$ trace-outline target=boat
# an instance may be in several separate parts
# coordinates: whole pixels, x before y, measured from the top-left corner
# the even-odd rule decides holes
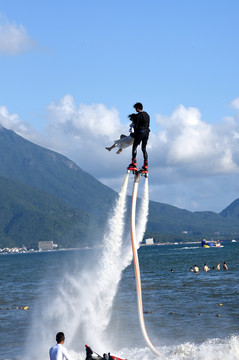
[[[108,354],[104,353],[103,356],[99,355],[98,353],[94,351],[87,345],[85,345],[86,349],[86,359],[89,360],[126,360],[128,359],[121,358],[117,356],[113,355],[112,354],[108,352]]]
[[[220,240],[216,241],[208,241],[205,239],[203,239],[201,243],[201,246],[204,248],[216,247],[220,247],[223,245],[218,241]]]

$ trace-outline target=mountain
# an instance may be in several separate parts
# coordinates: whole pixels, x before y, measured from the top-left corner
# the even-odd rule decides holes
[[[28,248],[36,248],[39,241],[53,240],[60,245],[66,247],[75,247],[81,245],[87,245],[87,234],[89,226],[89,215],[78,209],[73,209],[68,205],[58,200],[49,194],[42,191],[20,183],[5,177],[0,177],[0,247],[21,247],[24,245]]]
[[[39,240],[52,239],[66,247],[97,242],[103,233],[107,219],[117,195],[113,190],[101,183],[92,176],[78,167],[75,163],[64,156],[35,144],[19,136],[10,130],[0,127],[0,175],[1,179],[0,184],[1,213],[0,220],[0,247],[2,242],[7,243],[16,243],[21,246],[25,242],[33,242],[35,248]],[[192,240],[212,237],[235,238],[239,232],[238,216],[239,212],[239,200],[237,200],[219,214],[207,211],[201,212],[192,212],[169,205],[150,201],[149,206],[149,214],[146,237],[153,237],[160,242],[180,240],[188,241]]]
[[[231,205],[220,213],[219,214],[209,211],[201,211],[192,212],[169,205],[150,201],[149,212],[149,218],[147,226],[148,237],[153,237],[159,241],[173,241],[177,240],[185,241],[196,240],[200,241],[204,238],[212,238],[231,239],[239,236],[239,224],[238,217],[234,216],[229,217],[224,214],[228,212],[227,208],[231,209]],[[237,210],[239,214],[239,199],[233,203],[237,202],[238,206]],[[236,209],[233,214],[235,215]]]
[[[116,196],[116,194],[113,190],[99,182],[92,176],[78,167],[75,163],[64,156],[55,152],[34,144],[13,132],[2,127],[0,130],[0,175],[30,186],[48,193],[71,206],[82,210],[97,218],[108,212],[112,203]]]
[[[239,199],[237,199],[234,201],[220,213],[221,216],[226,219],[226,218],[229,219],[239,220]]]
[[[107,217],[112,207],[112,203],[116,199],[117,193],[97,180],[92,176],[78,167],[76,164],[64,156],[52,151],[32,143],[10,130],[0,127],[0,176],[15,181],[16,192],[20,192],[17,196],[19,200],[23,193],[25,197],[27,192],[20,188],[20,184],[28,186],[28,191],[32,193],[31,199],[39,198],[40,192],[33,194],[33,189],[41,191],[55,199],[62,206],[68,206],[68,211],[80,210],[83,215],[79,220],[78,227],[85,230],[77,235],[75,230],[68,234],[68,243],[60,241],[66,247],[78,242],[78,246],[86,241],[91,244],[99,238],[103,233]],[[71,222],[65,224],[66,228],[54,235],[56,240],[62,237]],[[0,192],[7,194],[7,183],[1,187]],[[3,238],[5,244],[7,239],[12,242],[12,237],[7,236],[5,231]],[[35,248],[43,229],[35,237]],[[21,226],[21,231],[28,227],[26,220]],[[42,235],[40,240],[49,239],[51,232],[49,232],[49,236]],[[5,227],[5,223],[0,223],[0,232]],[[34,234],[36,229],[34,225],[31,230]],[[22,245],[18,236],[17,244]],[[2,209],[3,212],[8,212],[7,208]],[[19,216],[18,222],[23,221]],[[33,225],[30,220],[28,225]],[[50,230],[50,225],[46,227]],[[0,237],[0,247],[2,242]]]

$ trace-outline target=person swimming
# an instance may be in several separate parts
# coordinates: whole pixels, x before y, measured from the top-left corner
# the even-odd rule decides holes
[[[196,265],[195,265],[193,270],[195,273],[199,273],[199,267]]]
[[[210,270],[210,269],[205,262],[204,267],[204,271],[206,272]]]
[[[228,270],[228,268],[226,262],[223,263],[223,268],[224,270]]]

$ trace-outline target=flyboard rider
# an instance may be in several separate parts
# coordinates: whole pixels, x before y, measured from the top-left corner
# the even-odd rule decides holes
[[[149,127],[150,121],[150,117],[146,111],[143,111],[143,107],[142,103],[135,103],[134,107],[138,114],[133,113],[128,116],[132,122],[130,126],[130,135],[128,136],[122,134],[118,140],[115,140],[113,145],[105,148],[110,152],[113,148],[118,147],[116,154],[120,154],[124,148],[126,148],[132,145],[132,163],[126,168],[130,171],[137,171],[137,161],[136,163],[137,147],[142,143],[141,147],[143,154],[144,160],[144,164],[141,170],[147,173],[148,171],[148,155],[146,149],[147,144],[150,130]]]
[[[149,114],[145,111],[143,111],[143,107],[142,103],[137,102],[134,106],[135,109],[137,113],[134,118],[134,140],[132,148],[132,161],[130,165],[128,166],[128,170],[133,171],[137,171],[137,164],[136,160],[137,150],[138,144],[139,146],[141,142],[141,147],[143,154],[144,160],[144,164],[142,168],[143,171],[148,172],[148,155],[146,149],[147,144],[149,136],[150,129],[149,128],[150,122],[150,118]]]

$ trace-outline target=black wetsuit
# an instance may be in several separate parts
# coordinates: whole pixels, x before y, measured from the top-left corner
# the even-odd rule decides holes
[[[146,149],[146,147],[149,135],[150,129],[149,130],[150,121],[150,117],[147,112],[143,111],[139,111],[136,115],[134,119],[134,141],[132,149],[132,159],[136,159],[138,145],[142,142],[141,148],[143,153],[144,159],[144,161],[148,161],[148,155]]]
[[[86,349],[86,360],[92,360],[92,356],[93,352],[89,346],[87,346]]]

